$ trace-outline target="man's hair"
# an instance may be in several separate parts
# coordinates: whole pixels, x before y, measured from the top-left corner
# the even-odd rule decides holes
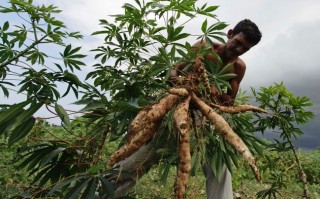
[[[234,27],[233,32],[234,35],[239,34],[241,31],[246,37],[247,41],[253,45],[256,45],[261,39],[262,35],[258,27],[255,23],[248,19],[245,19],[241,21]]]

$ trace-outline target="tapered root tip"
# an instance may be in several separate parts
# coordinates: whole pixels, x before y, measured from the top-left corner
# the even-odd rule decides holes
[[[261,182],[261,178],[258,167],[257,168],[256,164],[251,165],[250,163],[250,166],[254,174],[257,181],[260,182]]]
[[[261,178],[259,170],[256,162],[254,158],[250,152],[251,151],[246,151],[243,155],[247,161],[253,172],[257,181],[261,182]]]

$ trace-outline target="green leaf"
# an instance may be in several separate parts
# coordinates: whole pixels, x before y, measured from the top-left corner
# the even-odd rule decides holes
[[[16,119],[12,127],[11,126],[11,130],[13,130],[31,117],[32,117],[34,113],[40,109],[43,104],[44,103],[35,103],[35,102],[31,104],[29,109],[28,109],[24,111],[22,111],[22,112]]]
[[[231,174],[232,174],[233,169],[232,171],[232,165],[230,160],[227,154],[225,153],[223,153],[223,158],[225,161],[225,163],[227,167]]]
[[[185,38],[191,35],[187,33],[183,33],[181,34],[180,34],[176,36],[174,36],[172,40],[175,41],[177,41]]]
[[[104,109],[106,106],[106,104],[100,101],[94,100],[90,100],[92,101],[88,102],[86,106],[79,111],[90,111],[98,109]],[[79,103],[73,103],[76,104],[81,104]]]
[[[169,163],[165,163],[161,164],[161,171],[158,173],[161,175],[160,178],[161,183],[164,185],[166,184],[168,177],[171,166]]]
[[[8,145],[11,146],[11,145],[24,137],[30,132],[34,125],[36,120],[32,117],[30,117],[30,118],[22,123],[17,127],[14,130],[13,129],[8,141]]]
[[[9,91],[8,90],[4,85],[0,84],[0,88],[1,88],[5,97],[9,97]],[[5,82],[0,82],[0,83],[4,83]],[[13,83],[12,86],[14,86]],[[11,84],[11,83],[10,82],[10,84]]]
[[[210,6],[203,11],[207,12],[212,12],[216,10],[219,6]]]
[[[71,53],[69,53],[71,49],[71,44],[69,44],[65,49],[63,54],[64,56],[65,57]]]
[[[10,22],[6,21],[3,26],[3,31],[9,30],[8,29],[9,27],[9,23]]]
[[[203,33],[206,33],[207,27],[207,18],[202,24],[201,29]]]
[[[39,166],[42,167],[46,165],[47,164],[61,152],[65,150],[65,148],[61,147],[57,147],[59,148],[55,149],[49,153],[44,156],[41,161]]]
[[[70,120],[68,115],[64,108],[60,105],[56,103],[55,106],[55,110],[58,115],[64,124],[69,125],[70,125]]]
[[[94,178],[89,182],[88,181],[88,185],[87,187],[81,195],[81,199],[88,199],[95,198],[95,196],[94,198],[96,190],[98,187],[97,180],[98,179]]]
[[[14,122],[14,120],[10,121],[9,121],[5,123],[2,125],[0,125],[0,135],[3,134],[4,134],[5,137],[9,136],[8,135],[8,131],[13,124]]]
[[[84,188],[84,187],[88,185],[88,184],[91,180],[90,178],[88,179],[84,179],[86,178],[82,179],[78,182],[70,189],[69,190],[65,196],[64,198],[67,199],[77,199],[81,198],[79,197],[81,193],[81,192]]]
[[[218,76],[218,78],[225,79],[233,78],[237,76],[236,74],[232,73],[226,73],[228,74],[223,74]]]
[[[71,81],[71,83],[72,83],[78,86],[82,86],[83,84],[75,74],[71,73],[70,74],[67,70],[66,72],[65,70],[64,75],[67,79]]]
[[[100,177],[99,175],[99,179],[102,185],[104,191],[105,190],[107,194],[107,196],[109,196],[111,198],[115,197],[114,196],[114,188],[111,182],[104,178],[105,177]]]
[[[75,181],[80,179],[88,177],[84,174],[83,174],[81,175],[80,175],[68,178],[57,184],[50,190],[48,194],[49,196],[51,195],[55,192],[59,190],[65,186]]]
[[[25,107],[29,102],[30,101],[26,101],[21,103],[12,105],[9,109],[5,110],[0,113],[0,126],[5,125],[5,123],[12,120],[23,111],[23,107]]]
[[[229,70],[230,70],[233,65],[234,64],[230,63],[228,64],[221,69],[217,74],[217,75],[221,75],[228,71]]]

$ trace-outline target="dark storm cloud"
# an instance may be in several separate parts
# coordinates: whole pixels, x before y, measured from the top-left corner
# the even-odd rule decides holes
[[[297,23],[286,32],[286,34],[279,35],[272,44],[259,49],[259,52],[255,52],[255,56],[248,61],[248,67],[253,67],[248,69],[243,86],[246,90],[249,86],[257,88],[261,86],[268,86],[273,85],[274,82],[279,83],[283,81],[286,87],[297,96],[308,96],[315,105],[310,109],[316,114],[317,118],[310,121],[308,125],[301,127],[305,135],[297,140],[295,141],[298,146],[305,149],[315,148],[320,147],[320,137],[319,128],[320,124],[319,120],[320,108],[320,64],[319,60],[320,56],[320,20],[312,23]]]

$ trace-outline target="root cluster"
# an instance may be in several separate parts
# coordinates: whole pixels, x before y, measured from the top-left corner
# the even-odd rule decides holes
[[[129,128],[126,143],[120,148],[112,154],[108,161],[108,165],[112,166],[118,162],[128,157],[138,150],[142,146],[150,140],[157,130],[160,123],[167,113],[170,110],[176,106],[173,116],[177,131],[178,140],[177,145],[178,157],[179,161],[177,167],[177,173],[175,185],[175,197],[180,199],[184,198],[186,186],[191,168],[190,137],[191,128],[189,114],[189,107],[190,103],[195,104],[196,107],[215,128],[216,132],[235,150],[242,154],[245,159],[252,170],[257,180],[260,181],[261,179],[255,159],[249,149],[243,141],[233,130],[225,119],[219,114],[215,110],[234,114],[247,111],[252,111],[266,113],[265,110],[249,105],[244,105],[228,107],[206,102],[197,95],[198,86],[201,81],[210,91],[210,86],[203,63],[200,57],[193,64],[193,69],[184,78],[189,82],[183,81],[178,82],[173,88],[167,90],[169,94],[164,97],[157,103],[151,106],[143,108],[138,114],[132,122]]]

